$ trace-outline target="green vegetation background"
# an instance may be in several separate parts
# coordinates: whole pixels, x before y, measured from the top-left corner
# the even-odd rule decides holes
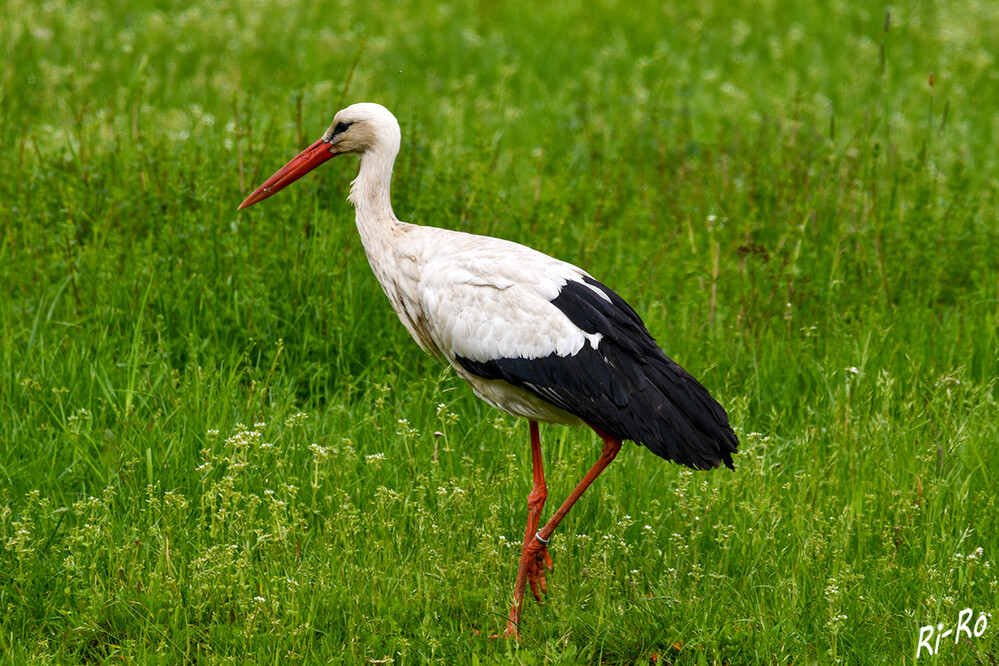
[[[857,1],[461,3],[391,2],[1,0],[0,11],[0,657],[6,663],[913,663],[995,663],[999,656],[999,514],[996,497],[999,287],[998,4],[971,0],[880,5]],[[345,157],[265,203],[237,214],[244,194],[322,132],[340,105],[378,100],[398,114],[405,136],[394,183],[395,210],[405,220],[512,238],[583,266],[631,301],[668,353],[697,375],[728,408],[743,444],[736,472],[692,473],[629,446],[555,533],[549,598],[526,607],[522,642],[498,640],[509,607],[530,481],[526,426],[489,408],[409,340],[369,272],[344,195],[357,166]],[[598,455],[591,432],[542,428],[552,504],[559,502]],[[942,640],[933,657],[918,645],[920,626],[956,623],[965,607],[988,625],[980,634]]]

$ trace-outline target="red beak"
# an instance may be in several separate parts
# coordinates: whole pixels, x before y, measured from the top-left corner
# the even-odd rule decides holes
[[[329,143],[320,139],[303,151],[263,183],[239,205],[240,210],[267,198],[291,184],[309,172],[330,159],[337,154],[331,152]]]

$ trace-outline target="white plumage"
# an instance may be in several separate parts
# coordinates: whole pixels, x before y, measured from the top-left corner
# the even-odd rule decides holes
[[[272,176],[241,204],[240,209],[263,200],[334,156],[346,153],[360,154],[360,169],[348,196],[356,211],[357,227],[372,270],[405,327],[424,350],[449,363],[482,399],[505,411],[530,420],[534,480],[513,605],[507,627],[508,634],[518,633],[522,597],[528,583],[538,600],[545,589],[545,567],[552,567],[546,544],[556,526],[587,487],[615,457],[623,440],[634,440],[666,459],[702,469],[731,464],[738,445],[724,410],[697,381],[659,349],[637,315],[622,299],[581,269],[527,247],[504,240],[400,222],[391,208],[390,191],[392,168],[402,140],[397,119],[381,105],[363,103],[339,111],[324,136]],[[537,531],[546,494],[537,421],[590,426],[603,438],[604,448],[599,460],[550,520]]]
[[[482,362],[506,358],[536,359],[552,355],[570,357],[578,353],[585,344],[597,350],[602,334],[584,332],[552,303],[569,280],[578,281],[585,273],[571,265],[525,247],[502,240],[422,227],[432,245],[443,249],[426,265],[416,289],[419,302],[414,305],[426,322],[426,333],[436,351],[473,389],[478,396],[498,408],[523,418],[566,424],[580,424],[580,419],[504,381],[487,380],[468,372],[459,359]]]

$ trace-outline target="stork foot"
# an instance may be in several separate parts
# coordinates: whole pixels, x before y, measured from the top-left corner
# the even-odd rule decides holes
[[[547,585],[545,573],[554,569],[547,545],[533,536],[525,544],[522,550],[520,565],[515,590],[515,601],[511,610],[505,633],[506,638],[519,637],[519,626],[522,604],[525,588],[529,585],[538,604],[542,603],[542,594],[547,594]]]
[[[531,540],[526,547],[523,555],[526,559],[527,570],[526,574],[529,585],[538,604],[542,603],[542,594],[547,594],[547,587],[545,571],[553,571],[553,564],[546,544],[536,538]]]

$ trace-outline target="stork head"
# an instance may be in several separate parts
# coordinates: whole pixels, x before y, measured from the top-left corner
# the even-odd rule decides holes
[[[375,103],[358,103],[345,108],[337,113],[328,129],[321,138],[303,151],[263,183],[240,204],[240,210],[269,197],[289,185],[328,160],[338,155],[350,153],[374,157],[392,163],[398,153],[401,142],[400,128],[394,115],[384,107]]]

